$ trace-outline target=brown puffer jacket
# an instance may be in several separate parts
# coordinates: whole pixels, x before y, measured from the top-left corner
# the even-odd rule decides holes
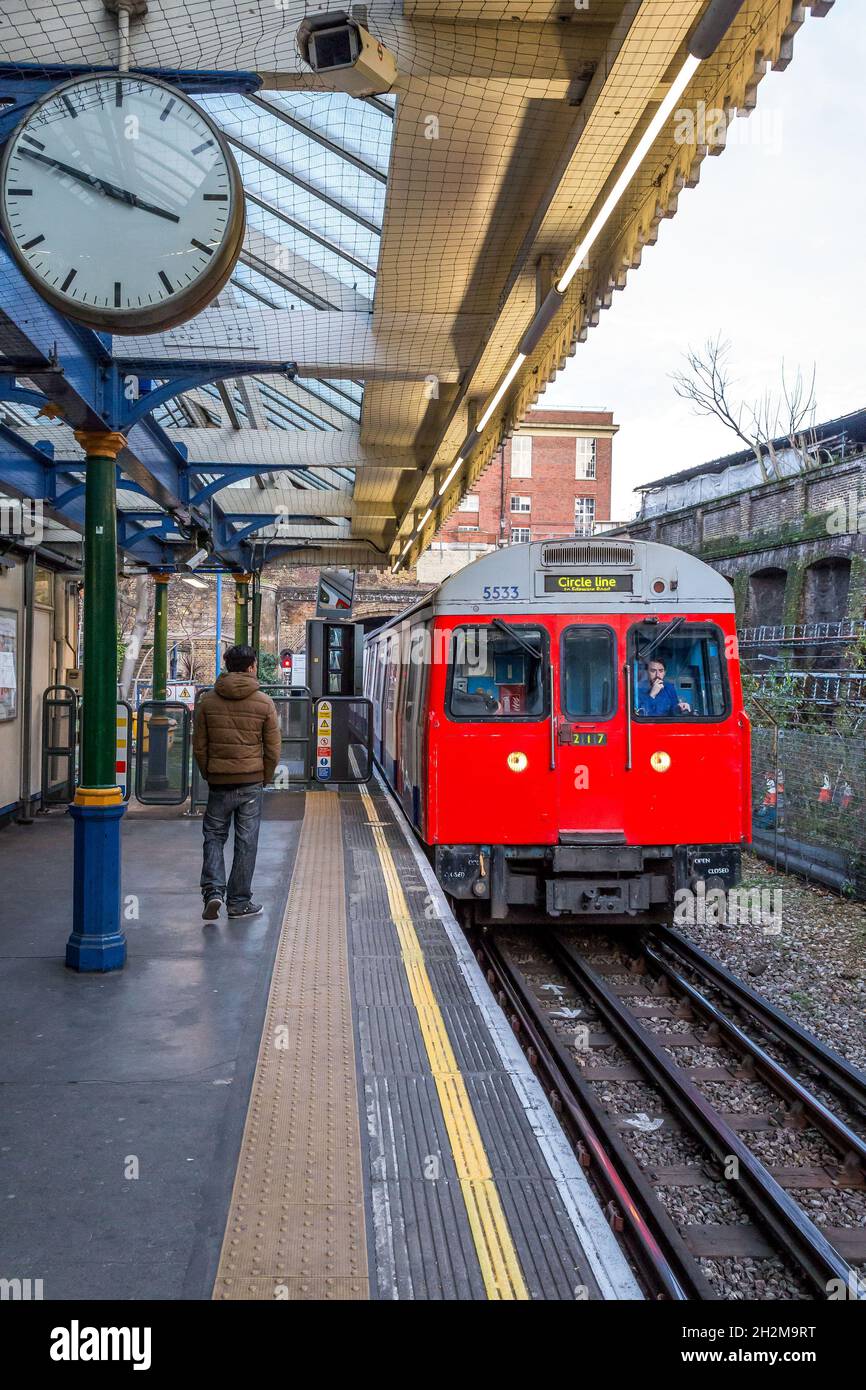
[[[260,690],[257,678],[249,672],[229,672],[219,676],[212,691],[205,693],[199,701],[195,716],[193,750],[201,775],[211,785],[240,785],[271,781],[280,757],[281,739],[276,709],[272,700]]]

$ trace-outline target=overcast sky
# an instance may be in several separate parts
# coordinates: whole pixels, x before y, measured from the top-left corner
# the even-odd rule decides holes
[[[732,125],[728,148],[717,158],[705,158],[698,187],[681,193],[676,217],[661,224],[657,245],[644,249],[643,261],[538,405],[612,409],[620,430],[614,442],[613,517],[626,520],[638,508],[634,485],[739,449],[735,436],[711,419],[697,417],[674,393],[669,374],[681,367],[684,350],[720,333],[730,340],[739,393],[752,400],[779,383],[782,356],[790,367],[815,365],[818,422],[866,406],[866,123],[863,118],[863,73],[866,68],[866,5],[863,0],[839,0],[824,19],[807,18],[794,40],[794,57],[786,72],[769,72],[759,86],[756,112]]]

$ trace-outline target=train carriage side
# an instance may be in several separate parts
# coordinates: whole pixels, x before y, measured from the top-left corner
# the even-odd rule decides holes
[[[749,730],[742,706],[732,592],[726,580],[694,557],[652,542],[601,539],[511,546],[481,558],[443,583],[429,601],[390,626],[401,631],[393,741],[379,760],[415,827],[429,847],[445,891],[474,903],[478,920],[608,920],[611,924],[670,920],[676,889],[704,883],[727,888],[738,879],[740,845],[749,839]]]

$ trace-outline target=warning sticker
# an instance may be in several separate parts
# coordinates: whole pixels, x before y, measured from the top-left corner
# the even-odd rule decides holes
[[[331,741],[332,719],[332,703],[328,700],[320,700],[317,705],[316,717],[317,747],[316,776],[318,780],[330,780],[332,773],[332,748]]]

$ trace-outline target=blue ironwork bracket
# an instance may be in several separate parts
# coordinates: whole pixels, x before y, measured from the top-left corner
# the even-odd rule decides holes
[[[220,491],[233,486],[240,481],[271,472],[303,471],[307,466],[303,464],[289,464],[281,462],[267,463],[263,462],[252,465],[215,462],[210,463],[197,461],[194,465],[190,465],[186,479],[195,474],[218,473],[220,476],[191,493],[187,499],[190,506],[197,506]]]
[[[140,514],[120,513],[118,517],[118,543],[125,549],[132,549],[144,540],[165,539],[169,531],[178,530],[178,524],[171,516],[155,517],[150,514]],[[136,531],[131,530],[136,527]]]
[[[185,391],[212,384],[217,381],[248,375],[272,374],[286,376],[292,381],[297,374],[297,363],[280,361],[266,363],[235,360],[207,363],[165,361],[160,364],[155,358],[144,361],[116,359],[112,367],[118,377],[116,392],[117,429],[125,430],[161,405]],[[139,393],[135,400],[126,401],[126,382],[131,378],[138,379]],[[163,378],[160,385],[151,387],[146,384],[156,376]]]
[[[0,400],[12,403],[26,404],[41,410],[47,403],[47,398],[42,394],[34,390],[17,386],[14,377],[0,377]]]

